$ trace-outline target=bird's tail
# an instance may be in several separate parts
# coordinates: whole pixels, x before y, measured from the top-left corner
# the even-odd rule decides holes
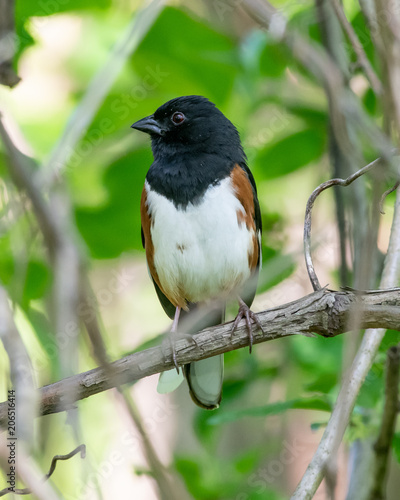
[[[209,410],[218,408],[222,394],[224,363],[224,354],[198,361],[184,366],[183,369],[189,387],[189,391],[193,401],[199,406]],[[188,313],[181,315],[179,324],[184,323],[185,333],[193,334],[203,329],[220,324],[224,321],[225,311],[220,309],[209,311],[203,315],[196,306],[193,306]],[[175,370],[173,370],[161,373],[157,389],[161,393],[171,392],[181,384],[183,377],[181,373],[178,375]]]
[[[187,380],[191,397],[194,402],[199,406],[205,409],[210,410],[218,408],[221,400],[222,392],[224,364],[224,354],[212,357],[192,363],[184,366],[185,376]]]

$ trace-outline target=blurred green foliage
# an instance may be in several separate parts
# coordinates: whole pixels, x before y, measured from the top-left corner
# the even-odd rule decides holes
[[[240,25],[240,17],[235,19],[237,30],[230,23],[231,10],[219,22],[204,9],[175,6],[163,10],[129,59],[70,158],[62,174],[70,192],[76,224],[93,272],[121,257],[136,259],[141,249],[139,204],[145,175],[152,159],[148,138],[134,133],[129,129],[131,123],[151,113],[164,102],[179,95],[198,94],[207,96],[233,121],[240,131],[258,187],[264,225],[263,248],[263,271],[258,292],[274,298],[274,288],[292,277],[298,267],[298,254],[286,252],[287,243],[294,226],[302,219],[305,199],[321,178],[331,177],[325,161],[328,147],[328,115],[323,91],[312,76],[295,62],[287,49],[274,41],[258,26]],[[341,375],[343,339],[295,338],[257,347],[251,357],[244,350],[227,354],[223,407],[211,416],[197,409],[193,423],[199,445],[195,453],[177,450],[173,461],[189,492],[197,499],[282,499],[287,495],[285,474],[262,482],[257,474],[279,455],[280,445],[289,425],[291,412],[299,409],[310,414],[310,425],[331,410]],[[28,109],[16,111],[22,131],[28,139],[39,162],[47,158],[61,133],[67,117],[79,103],[90,80],[105,61],[105,56],[130,17],[132,8],[125,2],[74,0],[38,2],[17,0],[16,23],[19,43],[16,61],[21,67],[40,48],[36,45],[40,28],[66,15],[72,21],[78,19],[83,28],[64,63],[68,80],[68,91],[61,95],[63,105],[54,110],[46,109],[45,118]],[[47,362],[46,382],[54,381],[58,372],[58,358],[46,306],[51,291],[52,277],[42,239],[30,208],[11,185],[3,154],[0,158],[0,277],[16,307],[21,309]],[[354,417],[355,439],[376,429],[376,418],[369,418],[371,410],[381,411],[384,371],[384,354],[389,346],[399,341],[399,333],[388,332],[381,347],[382,356],[377,359],[359,396]],[[321,44],[321,39],[312,2],[297,4],[289,15],[289,25]],[[372,63],[376,66],[376,54],[361,13],[356,11],[352,22]],[[360,97],[361,104],[376,120],[380,118],[379,105],[373,92],[367,89]],[[239,424],[244,437],[239,452],[233,450],[227,458],[221,449],[221,441],[236,442]],[[277,433],[268,430],[265,420],[278,413],[282,419]],[[270,403],[272,390],[279,382],[281,398]],[[397,433],[393,443],[398,460],[400,455],[400,437]],[[90,355],[82,347],[82,365],[89,364]],[[285,198],[292,195],[290,212],[285,212]],[[332,206],[322,215],[332,224]],[[290,219],[294,211],[301,215],[294,221]],[[344,40],[344,46],[353,59],[354,55]],[[300,254],[301,236],[296,234]],[[177,413],[178,420],[186,417]]]

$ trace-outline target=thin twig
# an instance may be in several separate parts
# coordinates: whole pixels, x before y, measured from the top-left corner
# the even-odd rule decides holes
[[[316,291],[321,289],[320,283],[316,274],[312,258],[311,247],[311,223],[312,211],[316,198],[325,190],[333,186],[347,186],[370,170],[374,167],[379,164],[382,158],[378,158],[345,179],[332,179],[323,183],[315,189],[309,198],[306,207],[304,226],[304,251],[307,270],[308,274],[314,290]]]
[[[361,327],[366,328],[380,326],[396,330],[400,329],[400,288],[365,293],[335,292],[324,289],[295,301],[257,314],[263,329],[254,335],[254,345],[265,342],[294,335],[312,336],[316,333],[328,337],[339,335],[347,330],[348,317],[355,303],[359,303],[361,311]],[[103,368],[97,368],[68,378],[44,387],[40,389],[40,415],[50,414],[68,409],[68,405],[63,397],[67,388],[73,393],[77,401],[125,383],[131,383],[142,378],[174,368],[174,364],[171,353],[167,355],[161,345],[126,356],[112,363],[113,376],[111,381],[109,371]],[[196,343],[184,338],[175,342],[177,364],[182,365],[241,348],[248,347],[249,341],[246,325],[241,323],[233,336],[231,336],[232,323],[227,323],[200,331],[195,337]],[[7,411],[7,402],[0,404],[0,427],[5,425]]]
[[[143,421],[136,404],[128,392],[123,389],[119,388],[119,392],[134,424],[141,438],[141,442],[144,454],[151,471],[158,486],[160,497],[161,500],[174,500],[178,498],[182,500],[187,497],[186,496],[185,492],[178,490],[178,483],[172,480],[169,472],[160,460],[145,428],[143,424]]]
[[[33,175],[33,169],[29,159],[20,152],[13,143],[6,129],[0,115],[0,136],[4,144],[5,150],[8,155],[10,174],[15,185],[27,194],[32,204],[36,217],[47,247],[52,248],[56,247],[59,243],[62,236],[59,234],[56,221],[53,214],[49,208],[47,203],[41,193],[40,186],[37,184]]]
[[[398,181],[397,181],[393,187],[387,190],[382,194],[379,205],[380,212],[383,216],[385,213],[383,207],[384,202],[387,196],[393,192],[398,188],[400,184],[400,180]]]
[[[0,117],[0,135],[3,141],[9,160],[8,165],[11,177],[16,186],[27,194],[30,200],[45,242],[54,273],[53,286],[53,319],[55,331],[61,336],[64,343],[61,352],[61,366],[63,375],[67,376],[74,372],[73,368],[76,361],[76,346],[78,331],[77,325],[79,324],[77,314],[79,282],[79,277],[83,264],[75,242],[79,239],[71,223],[70,202],[63,189],[59,186],[52,192],[49,202],[45,199],[34,175],[30,160],[19,151],[12,141]],[[76,325],[75,331],[70,332],[70,325]],[[64,396],[68,399],[68,393]]]
[[[347,426],[358,395],[366,376],[371,368],[374,359],[385,332],[386,327],[383,323],[366,331],[360,347],[339,393],[336,404],[318,447],[304,475],[290,500],[305,500],[312,499],[325,474],[325,468],[330,459],[337,451]],[[400,271],[400,188],[398,188],[389,246],[385,261],[384,268],[380,284],[382,289],[396,285],[399,279]],[[362,319],[359,328],[364,328]]]
[[[344,120],[344,117],[356,126],[358,130],[367,136],[382,158],[387,159],[391,157],[391,151],[393,147],[389,139],[378,127],[365,112],[360,105],[355,95],[344,86],[343,75],[335,62],[330,55],[317,44],[306,38],[296,31],[288,29],[286,18],[269,2],[265,0],[243,0],[240,5],[255,22],[269,30],[271,35],[288,46],[294,58],[314,76],[323,86],[330,104],[331,116],[331,123],[338,140],[338,144],[344,155],[353,155],[353,145],[349,143],[346,131],[347,124]]]
[[[336,0],[330,0],[330,1],[338,19],[352,46],[357,57],[359,66],[363,68],[374,92],[379,95],[382,93],[382,84],[379,79],[370,63],[354,29],[348,20],[343,9],[343,6]]]
[[[385,81],[387,82],[384,94],[386,100],[385,107],[385,119],[388,120],[392,119],[398,140],[400,132],[400,99],[398,90],[400,78],[400,43],[399,39],[400,27],[400,15],[397,2],[392,0],[375,0],[375,5],[378,22],[375,22],[382,45],[380,48],[381,63],[383,68]]]
[[[67,460],[71,458],[80,452],[82,460],[86,455],[86,445],[82,444],[66,455],[55,455],[52,459],[49,471],[43,478],[43,482],[47,481],[51,476],[55,470],[58,460]],[[5,495],[9,493],[13,493],[17,495],[27,495],[32,493],[32,490],[29,488],[20,489],[16,488],[11,491],[9,487],[7,487],[0,491],[0,497]]]
[[[370,495],[369,500],[383,500],[385,497],[384,490],[391,445],[395,429],[396,421],[399,408],[399,392],[398,388],[399,382],[400,352],[400,345],[391,347],[388,351],[387,360],[387,368],[385,386],[385,400],[381,425],[378,437],[374,445],[375,457],[375,463],[373,468],[374,474],[373,486]]]
[[[348,233],[352,235],[350,242],[352,249],[358,249],[352,252],[354,286],[368,289],[371,285],[372,264],[376,246],[374,234],[378,228],[369,223],[368,212],[368,203],[365,183],[356,183],[344,192],[338,188],[334,189],[335,200],[340,202],[342,198],[346,200],[351,212],[351,217],[348,222],[350,229]],[[349,121],[348,114],[346,107],[337,107],[341,102],[329,99],[329,110],[331,115],[339,114],[345,126],[341,133],[352,146],[351,150],[344,154],[335,130],[330,125],[329,130],[331,147],[330,151],[331,161],[334,168],[334,177],[345,178],[356,171],[363,155],[360,141],[357,140],[357,125]],[[343,49],[343,36],[340,24],[331,4],[331,0],[316,0],[316,6],[322,39],[328,52],[341,70],[343,75],[343,88],[342,92],[346,91],[351,96],[349,83],[351,77],[348,54]],[[352,361],[356,351],[357,335],[353,335],[346,338],[344,368],[348,367],[348,360]],[[345,240],[340,242],[342,261],[346,262],[346,249]],[[344,207],[337,206],[337,210],[343,217]],[[342,230],[341,237],[343,234],[343,222],[339,220],[342,224]],[[380,221],[375,216],[374,221]]]
[[[10,366],[12,387],[15,392],[16,418],[16,427],[15,436],[29,448],[33,442],[34,422],[34,417],[36,413],[37,405],[37,398],[36,387],[33,377],[32,364],[27,350],[22,340],[14,321],[12,311],[10,307],[8,297],[4,288],[0,284],[0,339],[3,344],[9,359]]]
[[[136,49],[157,18],[164,6],[164,0],[153,0],[135,15],[113,48],[106,63],[94,77],[88,86],[79,104],[70,117],[64,131],[53,150],[47,163],[43,169],[43,184],[47,185],[59,177],[62,170],[67,166],[76,146],[88,128],[127,60]]]
[[[3,467],[6,471],[6,473],[15,472],[15,478],[17,478],[30,489],[32,493],[32,497],[38,500],[61,500],[50,481],[44,481],[42,472],[33,458],[26,450],[23,443],[18,444],[17,458],[14,465],[15,469],[12,471],[9,462],[8,464],[9,455],[8,447],[0,447],[0,457]],[[13,482],[11,480],[9,488],[14,488]]]

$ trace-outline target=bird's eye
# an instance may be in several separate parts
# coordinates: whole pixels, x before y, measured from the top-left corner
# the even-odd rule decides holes
[[[176,125],[178,125],[182,124],[185,120],[186,118],[184,114],[180,112],[174,112],[171,118],[172,122]]]

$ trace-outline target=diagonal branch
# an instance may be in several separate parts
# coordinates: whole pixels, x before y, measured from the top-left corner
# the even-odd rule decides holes
[[[371,367],[385,332],[386,324],[383,322],[366,331],[360,347],[339,393],[336,404],[319,445],[304,475],[290,500],[303,500],[312,498],[326,473],[326,466],[330,459],[337,451],[349,421],[358,394]],[[382,288],[397,285],[400,273],[400,188],[398,188],[389,246],[385,261],[381,282]],[[365,322],[362,317],[358,328],[365,328]]]
[[[342,4],[337,0],[331,0],[331,4],[340,23],[350,42],[357,57],[357,61],[360,67],[362,67],[374,91],[378,95],[382,93],[382,84],[369,61],[361,43],[353,27],[346,17]]]
[[[330,55],[318,45],[307,39],[297,32],[288,28],[287,20],[283,14],[269,2],[265,0],[242,0],[241,6],[259,25],[267,29],[272,36],[289,47],[294,58],[316,78],[324,88],[330,105],[331,117],[331,123],[340,148],[344,155],[352,156],[353,148],[347,137],[347,125],[345,119],[352,122],[358,130],[365,134],[382,157],[388,160],[391,156],[392,145],[389,139],[365,113],[354,94],[345,87],[343,77],[339,68]]]
[[[383,500],[385,497],[384,492],[385,482],[390,454],[391,445],[395,429],[396,421],[399,408],[399,400],[398,402],[399,388],[400,346],[398,345],[390,348],[388,352],[385,391],[385,400],[382,421],[378,437],[374,445],[375,456],[374,475],[374,479],[373,486],[370,493],[370,500]]]
[[[8,357],[10,365],[11,379],[15,393],[16,404],[19,410],[16,414],[16,427],[18,430],[18,439],[29,447],[33,438],[34,432],[34,416],[37,406],[37,399],[36,386],[34,382],[31,359],[13,319],[13,315],[5,289],[0,285],[0,340],[3,344]]]
[[[400,288],[365,292],[344,291],[336,292],[323,289],[290,303],[259,313],[258,318],[264,330],[254,335],[254,344],[294,335],[313,336],[314,332],[329,338],[348,331],[348,321],[355,304],[361,309],[361,328],[381,327],[400,330]],[[44,415],[67,410],[70,406],[64,396],[66,392],[73,394],[76,401],[83,399],[125,383],[131,383],[142,378],[174,368],[171,352],[166,357],[161,345],[126,356],[110,364],[114,376],[109,376],[109,369],[97,368],[40,388],[40,414]],[[231,323],[226,323],[203,331],[196,335],[196,344],[184,338],[176,342],[176,355],[178,364],[182,365],[248,346],[249,339],[246,326],[241,323],[232,338],[231,333]],[[7,411],[7,403],[0,403],[0,427],[5,425]]]
[[[51,182],[69,162],[71,155],[97,113],[102,102],[109,92],[127,60],[136,49],[157,18],[164,6],[164,0],[152,0],[135,15],[112,50],[106,63],[93,78],[78,106],[71,116],[44,169],[44,182]]]

